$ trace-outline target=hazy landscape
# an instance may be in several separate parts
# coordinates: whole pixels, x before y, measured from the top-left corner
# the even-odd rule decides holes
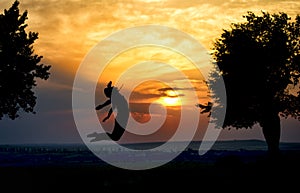
[[[108,166],[108,164],[93,154],[86,145],[82,144],[22,144],[14,145],[0,145],[0,167],[15,167],[60,166],[68,167],[69,166]],[[190,162],[210,164],[214,164],[221,159],[231,156],[238,158],[242,163],[255,162],[265,157],[267,153],[267,147],[265,141],[255,140],[236,140],[232,141],[217,141],[212,148],[212,149],[202,156],[198,155],[198,149],[202,141],[195,141],[191,142],[184,152],[183,152],[172,161],[171,163]],[[149,143],[127,144],[123,145],[131,149],[149,149],[160,145],[164,143],[154,142],[156,143]],[[288,153],[292,152],[297,153],[300,149],[300,143],[281,143],[281,149],[284,153]],[[118,149],[112,149],[113,147],[109,145],[105,145],[104,147],[99,146],[99,151],[105,153],[109,153],[113,152],[119,155],[120,160],[121,158],[126,156],[126,152],[120,151],[119,153]],[[173,142],[174,146],[174,151],[176,151],[176,146],[182,144],[179,142]],[[163,157],[163,154],[167,154],[169,152],[156,152]]]
[[[166,188],[170,190],[175,190],[178,188],[193,189],[193,187],[218,189],[228,190],[235,189],[237,185],[249,186],[249,190],[254,190],[259,187],[264,188],[268,187],[266,180],[275,180],[275,186],[281,187],[285,186],[288,189],[293,187],[297,178],[291,177],[299,172],[300,150],[300,143],[281,143],[281,157],[276,161],[272,161],[268,160],[266,142],[258,140],[244,140],[240,141],[220,141],[216,142],[212,149],[202,156],[198,156],[198,149],[200,142],[192,142],[187,149],[172,161],[167,164],[160,167],[148,170],[138,171],[121,169],[110,165],[101,160],[97,157],[83,144],[61,144],[5,145],[0,145],[0,172],[1,184],[8,185],[11,189],[34,190],[45,187],[49,190],[76,190],[80,189],[85,190],[99,188],[100,192],[108,192],[121,189],[134,191],[145,190],[156,190],[159,188]],[[127,148],[148,148],[156,144],[146,143],[144,144],[127,144]],[[109,146],[101,150],[105,153],[110,152]],[[119,155],[126,156],[125,152],[118,152]],[[158,152],[162,155],[167,152]]]

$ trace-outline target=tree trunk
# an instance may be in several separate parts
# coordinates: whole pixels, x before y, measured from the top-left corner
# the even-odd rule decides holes
[[[268,148],[268,152],[271,157],[277,157],[279,154],[279,146],[281,130],[280,119],[280,118],[278,114],[279,113],[269,112],[264,117],[263,123],[261,124],[264,136],[267,143]]]

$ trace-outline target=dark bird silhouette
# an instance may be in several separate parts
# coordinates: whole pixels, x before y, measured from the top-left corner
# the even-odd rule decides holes
[[[211,110],[213,103],[212,102],[208,102],[207,105],[199,104],[197,104],[195,105],[201,109],[204,109],[201,111],[201,115],[203,113],[209,113],[208,117],[209,116],[211,115]]]

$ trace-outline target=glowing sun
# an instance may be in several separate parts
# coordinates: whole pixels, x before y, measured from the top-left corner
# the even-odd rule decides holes
[[[181,104],[181,102],[179,98],[177,93],[175,91],[171,90],[166,92],[167,96],[161,97],[159,101],[160,101],[162,105],[167,106],[180,106]]]
[[[166,106],[176,106],[180,105],[180,101],[179,101],[178,97],[164,97],[163,100],[163,104]]]

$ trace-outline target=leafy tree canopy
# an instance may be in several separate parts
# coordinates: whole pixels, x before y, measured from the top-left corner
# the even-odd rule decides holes
[[[227,107],[225,121],[223,127],[229,127],[244,128],[251,127],[256,123],[263,125],[266,121],[271,121],[270,117],[280,115],[285,117],[289,116],[300,119],[300,93],[299,89],[300,67],[300,18],[299,14],[293,21],[286,13],[272,14],[272,15],[263,11],[261,17],[249,11],[247,15],[243,16],[246,20],[244,23],[232,24],[230,30],[224,30],[220,38],[215,42],[213,50],[213,57],[222,74],[226,88],[227,98]],[[214,84],[217,77],[214,71],[211,76],[210,84],[216,96],[219,94]],[[293,92],[288,88],[296,88]]]
[[[8,10],[4,9],[4,14],[0,14],[0,94],[0,120],[5,115],[12,119],[18,118],[20,109],[26,112],[34,112],[34,107],[36,103],[36,98],[33,89],[36,85],[36,78],[40,78],[45,80],[49,78],[50,73],[49,72],[50,67],[40,63],[42,56],[34,54],[33,44],[36,39],[38,39],[38,33],[34,32],[25,33],[27,32],[25,30],[27,26],[26,22],[28,12],[26,11],[21,14],[18,7],[19,3],[17,0]]]

